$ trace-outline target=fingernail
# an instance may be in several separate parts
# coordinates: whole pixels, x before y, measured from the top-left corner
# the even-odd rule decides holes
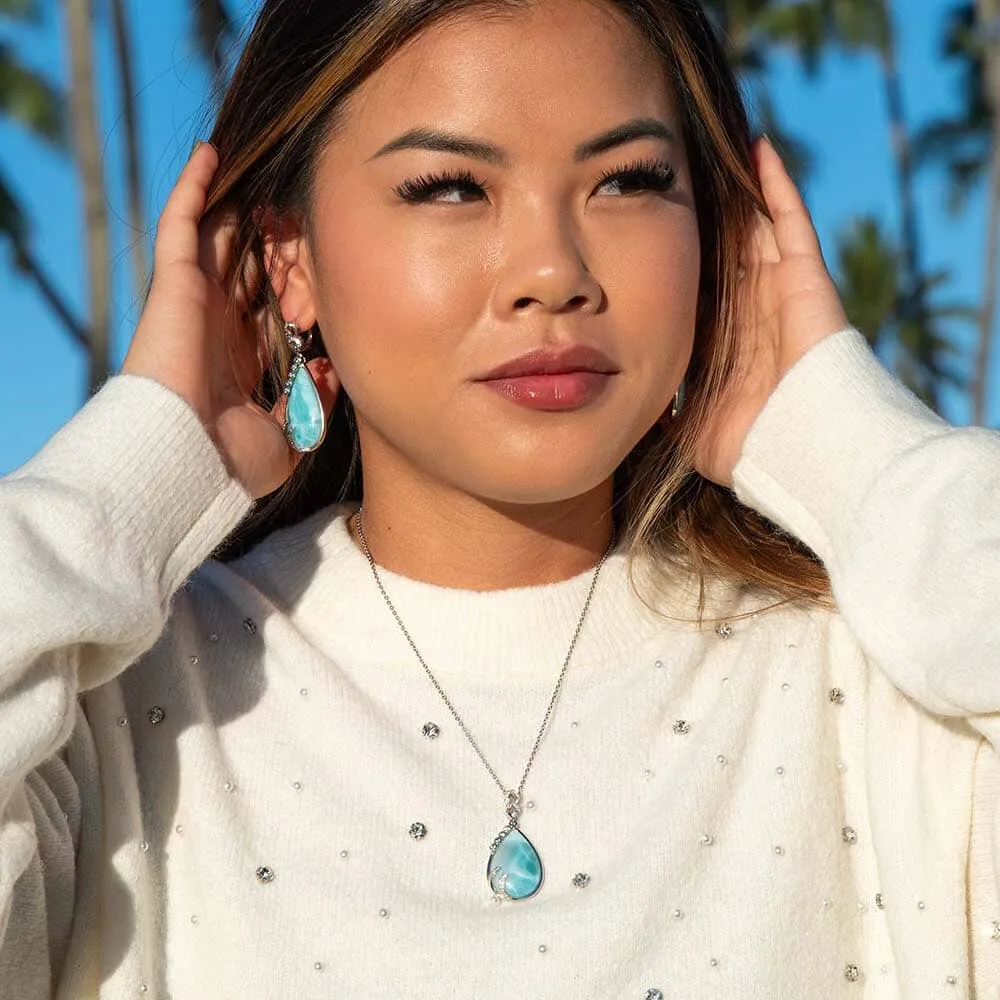
[[[200,146],[202,144],[202,140],[196,138],[189,154],[189,160],[194,154]]]
[[[769,135],[766,132],[761,134],[761,138],[770,146],[774,149],[774,145]]]

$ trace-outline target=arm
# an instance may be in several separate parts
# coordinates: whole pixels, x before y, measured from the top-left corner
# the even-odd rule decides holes
[[[55,966],[68,934],[74,895],[73,853],[85,802],[79,802],[68,758],[59,753],[75,731],[77,693],[111,680],[154,643],[166,622],[172,593],[237,523],[252,503],[244,488],[232,478],[195,412],[178,396],[151,379],[130,375],[115,378],[25,466],[0,481],[0,754],[0,981],[8,970],[24,976],[23,957],[46,933]],[[45,860],[48,902],[32,888],[40,856]]]
[[[862,336],[850,328],[817,344],[786,374],[751,427],[732,478],[738,498],[805,542],[824,561],[840,611],[863,649],[904,693],[937,714],[960,716],[1000,711],[1000,433],[980,428],[955,428],[929,411],[879,364]]]

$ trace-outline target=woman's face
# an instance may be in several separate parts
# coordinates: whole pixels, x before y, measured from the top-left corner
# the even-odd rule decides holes
[[[564,501],[600,487],[670,404],[692,350],[699,275],[699,235],[679,113],[657,60],[631,26],[610,8],[583,0],[546,0],[528,10],[498,17],[475,12],[431,26],[352,94],[340,126],[319,157],[312,201],[312,235],[301,258],[302,295],[291,293],[285,314],[303,325],[318,321],[336,374],[356,409],[367,486],[376,468],[398,485],[431,484],[494,502],[522,504]],[[535,349],[559,351],[577,344],[603,351],[615,373],[594,380],[590,397],[524,405],[481,378],[500,365]],[[421,177],[458,176],[456,180],[421,186]]]

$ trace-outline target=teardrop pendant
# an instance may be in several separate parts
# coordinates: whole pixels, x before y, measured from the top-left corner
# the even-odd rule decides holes
[[[286,386],[285,393],[287,397],[285,420],[285,433],[292,447],[301,452],[314,451],[323,441],[326,430],[326,421],[319,394],[311,375],[302,358],[299,354],[295,359]]]
[[[543,878],[543,868],[537,851],[525,835],[512,823],[499,834],[493,843],[487,869],[488,881],[492,891],[499,897],[509,900],[519,900],[531,897],[540,889]]]

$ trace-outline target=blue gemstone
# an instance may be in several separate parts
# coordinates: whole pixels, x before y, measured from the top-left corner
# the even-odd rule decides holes
[[[537,892],[542,882],[542,866],[539,856],[531,842],[515,827],[505,834],[490,857],[488,865],[488,879],[493,892],[517,900],[528,898]]]
[[[294,449],[305,452],[314,450],[321,442],[325,433],[325,417],[317,389],[308,370],[303,366],[297,372],[288,393],[285,426],[286,434]]]

